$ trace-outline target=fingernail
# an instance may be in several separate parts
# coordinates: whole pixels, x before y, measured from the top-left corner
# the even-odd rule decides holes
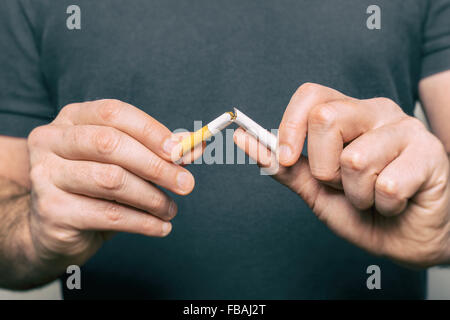
[[[289,145],[283,144],[279,146],[279,160],[282,162],[289,162],[292,156],[292,151]]]
[[[170,232],[172,228],[172,227],[171,223],[164,223],[162,226],[162,230],[163,236],[164,236],[170,233]]]
[[[180,189],[184,191],[190,191],[192,187],[192,178],[188,173],[184,172],[181,172],[177,174],[177,183]]]
[[[177,211],[177,206],[175,202],[173,201],[171,201],[169,205],[169,216],[172,218],[176,215]]]
[[[172,151],[175,146],[179,144],[180,143],[174,140],[170,137],[166,139],[163,144],[163,149],[166,154],[170,156],[172,155]]]

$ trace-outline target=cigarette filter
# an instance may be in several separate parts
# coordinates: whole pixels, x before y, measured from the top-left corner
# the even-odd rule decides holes
[[[234,120],[235,116],[232,112],[226,112],[189,136],[185,138],[181,141],[182,149],[181,156],[187,153],[200,144],[208,139],[229,125]]]
[[[277,137],[273,134],[258,124],[236,108],[234,108],[234,115],[235,117],[234,122],[243,128],[249,133],[259,140],[262,144],[268,148],[273,152],[276,153],[277,145]]]

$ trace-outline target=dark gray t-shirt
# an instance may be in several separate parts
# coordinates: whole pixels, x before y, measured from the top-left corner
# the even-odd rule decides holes
[[[276,0],[270,1],[230,0],[226,1],[124,0],[1,0],[0,5],[0,134],[26,137],[32,128],[49,123],[62,107],[68,103],[105,98],[116,98],[137,106],[172,129],[180,128],[193,129],[193,120],[208,121],[236,105],[267,128],[277,128],[290,97],[302,82],[315,82],[332,87],[356,98],[390,97],[411,115],[417,96],[417,85],[421,78],[450,68],[450,0]],[[82,269],[82,290],[65,291],[65,298],[121,297],[126,298],[277,298],[420,298],[424,296],[425,274],[404,269],[389,261],[372,256],[340,239],[319,222],[311,211],[298,196],[268,177],[260,176],[256,165],[190,165],[196,180],[196,189],[188,197],[175,197],[179,205],[179,215],[175,218],[173,233],[166,239],[157,239],[127,234],[118,235],[106,244]],[[366,268],[373,264],[380,265],[382,273],[382,290],[368,290]],[[68,30],[66,8],[74,3],[81,8],[81,30]],[[374,3],[381,8],[381,29],[369,30],[366,24],[368,7]]]

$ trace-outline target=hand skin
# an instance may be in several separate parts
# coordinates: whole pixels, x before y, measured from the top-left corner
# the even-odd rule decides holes
[[[29,288],[52,280],[65,271],[66,267],[71,264],[81,265],[95,253],[105,241],[117,232],[129,232],[155,237],[163,237],[170,233],[172,227],[170,221],[177,214],[177,207],[174,201],[156,185],[181,195],[188,195],[194,189],[194,179],[190,172],[181,166],[174,164],[172,155],[181,151],[178,143],[185,134],[172,134],[167,128],[144,112],[126,103],[115,100],[101,100],[90,102],[72,104],[64,107],[53,122],[48,125],[34,129],[28,137],[26,150],[23,139],[2,138],[2,145],[16,145],[15,150],[21,154],[17,165],[10,164],[11,174],[2,168],[2,192],[0,199],[0,238],[0,286],[16,289]],[[204,146],[200,145],[191,153],[183,157],[181,163],[185,165],[201,155]],[[29,175],[25,176],[21,173],[25,169],[29,169]],[[29,166],[25,167],[25,160],[28,156]]]
[[[278,160],[281,165],[274,178],[291,189],[303,198],[320,220],[338,235],[373,254],[387,257],[401,264],[419,268],[450,263],[449,161],[443,145],[439,139],[429,132],[419,120],[408,116],[393,101],[383,98],[360,100],[348,97],[337,91],[317,84],[308,83],[301,86],[295,93],[286,109],[279,128],[279,139]],[[235,132],[235,142],[263,167],[271,167],[278,159],[241,128]],[[300,154],[307,134],[308,159]]]

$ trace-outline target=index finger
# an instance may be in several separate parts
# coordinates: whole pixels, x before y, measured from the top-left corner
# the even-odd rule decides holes
[[[119,130],[131,136],[165,160],[171,161],[172,151],[174,147],[179,147],[177,140],[172,138],[172,132],[166,127],[158,121],[143,111],[127,103],[118,100],[106,99],[101,100],[78,103],[68,105],[62,109],[55,122],[76,125],[96,125],[109,126]]]
[[[328,102],[333,100],[346,98],[345,95],[333,89],[321,85],[310,83],[306,83],[299,87],[291,99],[285,111],[280,125],[278,134],[279,140],[278,154],[280,164],[284,166],[291,166],[298,161],[302,150],[307,131],[308,117],[309,111],[316,105]]]

